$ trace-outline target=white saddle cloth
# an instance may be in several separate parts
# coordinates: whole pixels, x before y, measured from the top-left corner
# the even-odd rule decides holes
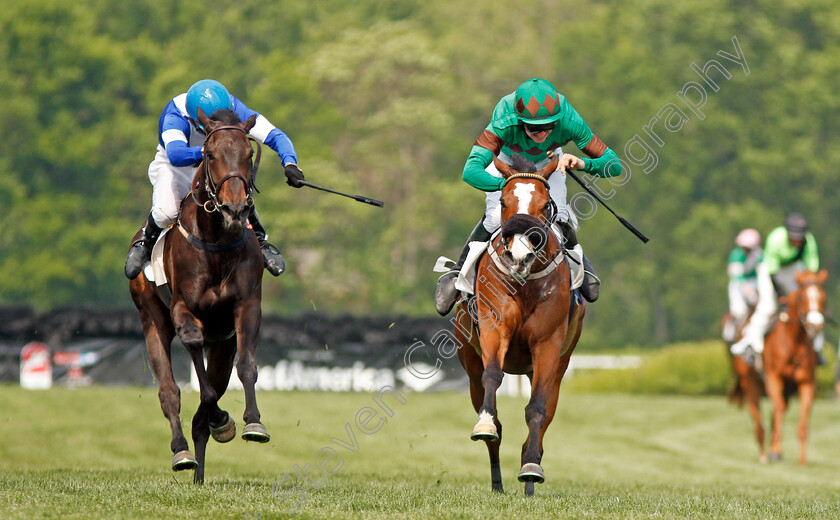
[[[167,284],[167,280],[164,271],[163,260],[164,238],[168,232],[172,229],[172,226],[162,231],[152,250],[151,261],[145,264],[143,268],[144,274],[148,280],[154,282],[158,286]]]
[[[487,242],[470,242],[468,255],[460,272],[456,281],[455,286],[460,292],[471,295],[474,294],[474,289],[477,270],[477,261],[487,248],[489,241]],[[583,280],[582,255],[582,250],[578,244],[575,249],[580,249],[580,258],[577,258],[577,251],[571,250],[566,252],[571,253],[577,261],[569,262],[569,266],[572,273],[572,290],[581,286]],[[434,269],[435,272],[448,272],[455,263],[455,261],[441,255],[437,260]],[[551,228],[558,240],[562,243],[563,241],[562,233],[555,223]]]

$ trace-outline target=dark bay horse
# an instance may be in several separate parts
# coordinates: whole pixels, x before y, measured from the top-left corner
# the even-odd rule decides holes
[[[773,405],[773,423],[770,451],[770,460],[780,460],[782,451],[781,442],[783,416],[788,404],[788,397],[796,391],[800,401],[800,413],[798,431],[800,447],[799,464],[806,464],[806,447],[810,414],[816,392],[815,372],[818,361],[813,346],[814,337],[824,328],[824,313],[826,294],[823,286],[827,278],[827,272],[823,270],[818,273],[803,271],[796,273],[798,288],[787,295],[787,316],[782,315],[767,337],[763,354],[766,392]]]
[[[585,308],[581,300],[571,315],[570,270],[563,246],[547,224],[553,216],[553,203],[549,197],[547,180],[559,163],[556,159],[536,173],[532,164],[526,169],[515,162],[517,168],[534,173],[522,173],[495,159],[496,166],[506,180],[502,190],[502,225],[500,234],[491,240],[492,252],[483,256],[478,266],[475,298],[467,302],[461,301],[456,312],[455,336],[462,348],[458,350],[459,360],[469,376],[471,400],[480,417],[470,438],[485,441],[490,454],[492,491],[503,492],[499,460],[502,426],[497,416],[496,395],[504,374],[527,374],[531,381],[531,398],[525,409],[525,417],[529,432],[522,449],[519,481],[525,482],[525,495],[534,495],[534,482],[543,483],[545,476],[540,464],[543,453],[543,437],[555,414],[560,384],[580,334]]]
[[[255,397],[257,370],[254,356],[261,319],[261,289],[263,258],[255,235],[246,225],[252,203],[251,192],[253,186],[252,149],[247,135],[255,123],[255,116],[242,123],[231,110],[217,111],[210,120],[199,108],[199,120],[207,134],[202,162],[197,169],[190,194],[184,199],[175,228],[164,237],[164,269],[171,291],[171,306],[167,307],[154,284],[142,273],[130,283],[131,295],[139,311],[151,364],[159,384],[159,396],[163,412],[171,425],[172,470],[195,469],[194,482],[203,483],[206,445],[211,434],[219,442],[228,442],[236,436],[236,422],[217,405],[229,382],[234,359],[238,354],[237,371],[244,387],[245,403],[243,439],[268,443],[269,435],[261,423]],[[192,435],[197,457],[191,453],[180,424],[180,392],[172,374],[170,350],[175,333],[190,353],[200,386],[200,404],[192,420]]]

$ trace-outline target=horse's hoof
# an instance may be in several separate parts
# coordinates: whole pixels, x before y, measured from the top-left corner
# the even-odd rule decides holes
[[[223,426],[217,427],[210,426],[210,429],[213,439],[220,443],[225,443],[231,441],[236,435],[236,423],[228,414],[228,420]]]
[[[173,471],[192,470],[196,468],[198,464],[192,453],[188,450],[184,450],[177,453],[173,456],[172,465]]]
[[[782,460],[782,454],[780,453],[773,453],[771,452],[769,456],[769,461],[772,462],[778,462]]]
[[[525,496],[534,496],[535,489],[534,482],[526,482],[524,488],[524,492]]]
[[[760,454],[758,459],[760,464],[766,464],[768,463],[768,459],[766,455],[767,454]]]
[[[474,428],[470,438],[474,441],[482,440],[490,442],[497,441],[499,440],[499,438],[495,424],[491,421],[479,421]]]
[[[270,436],[267,432],[266,428],[260,423],[252,423],[245,426],[242,434],[242,438],[247,441],[252,441],[260,443],[264,443],[269,442]]]
[[[532,463],[525,463],[522,467],[518,476],[518,480],[521,482],[529,482],[543,483],[545,479],[543,470],[538,464]],[[527,493],[527,486],[526,488],[526,495]]]

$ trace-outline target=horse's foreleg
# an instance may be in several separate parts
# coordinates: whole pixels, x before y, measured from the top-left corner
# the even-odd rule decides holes
[[[496,359],[492,359],[489,363],[486,364],[481,378],[481,382],[483,389],[483,394],[481,397],[481,403],[478,409],[479,419],[471,435],[471,440],[484,440],[490,442],[499,440],[499,434],[496,404],[496,394],[497,390],[501,384],[503,374],[500,362]]]
[[[481,359],[470,344],[459,350],[459,357],[469,377],[470,387],[470,395],[473,406],[477,414],[481,410],[484,400],[485,393],[482,382],[482,376],[484,369]],[[496,430],[497,439],[489,438],[485,439],[490,461],[492,491],[500,493],[504,493],[500,467],[499,451],[502,437],[502,426],[496,417],[494,423]]]
[[[768,373],[765,377],[765,384],[766,392],[773,405],[773,414],[772,429],[770,447],[770,461],[777,461],[781,459],[782,447],[781,443],[783,416],[787,406],[784,397],[784,384],[781,378],[777,375]]]
[[[264,443],[269,441],[270,437],[265,428],[260,421],[261,416],[256,403],[255,386],[258,374],[255,358],[255,353],[258,333],[261,321],[260,298],[252,298],[240,303],[235,310],[234,314],[237,337],[237,345],[238,361],[236,366],[238,375],[242,383],[245,397],[245,409],[243,417],[246,424],[241,437],[246,440]]]
[[[189,353],[198,379],[200,391],[200,404],[193,418],[192,427],[192,433],[197,463],[193,482],[200,484],[204,481],[204,466],[207,441],[210,435],[209,424],[209,410],[217,406],[218,397],[216,391],[210,383],[205,366],[203,349],[204,345],[203,324],[195,317],[182,300],[177,300],[172,306],[172,317],[176,332]]]
[[[810,415],[815,396],[815,383],[812,381],[805,383],[801,383],[798,388],[800,403],[800,414],[798,430],[798,436],[800,443],[800,450],[799,465],[806,465],[806,444],[808,436],[808,428]]]

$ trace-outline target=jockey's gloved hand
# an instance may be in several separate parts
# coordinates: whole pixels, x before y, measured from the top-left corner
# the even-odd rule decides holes
[[[287,184],[293,187],[298,188],[302,187],[301,181],[305,180],[303,174],[296,164],[290,163],[285,166],[285,175],[287,178]]]

